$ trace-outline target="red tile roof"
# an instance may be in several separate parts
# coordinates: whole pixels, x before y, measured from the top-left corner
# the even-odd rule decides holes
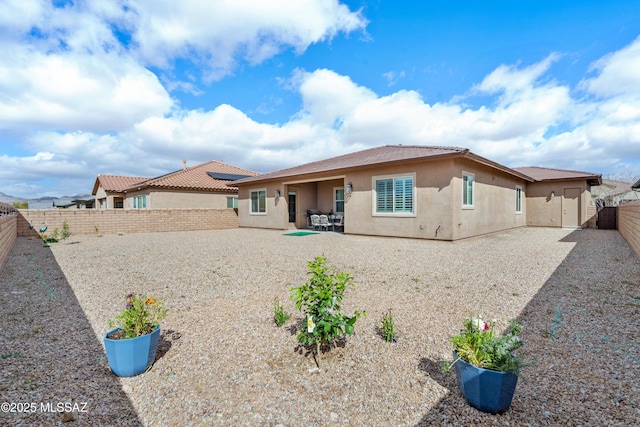
[[[599,185],[602,181],[601,175],[593,173],[587,172],[539,167],[519,167],[513,169],[531,177],[536,181],[553,180],[580,179],[586,179],[590,181],[590,185]]]
[[[232,182],[231,185],[285,178],[289,178],[318,173],[343,173],[350,169],[382,165],[387,164],[428,160],[450,157],[466,157],[517,176],[528,181],[534,181],[527,176],[499,164],[471,153],[468,149],[456,147],[425,146],[386,145],[302,165]]]
[[[187,190],[216,191],[236,193],[237,189],[228,186],[232,181],[228,179],[216,179],[207,173],[213,173],[250,176],[255,176],[259,174],[256,172],[230,165],[217,161],[211,161],[183,169],[164,175],[131,185],[127,190],[136,190],[139,188],[146,188],[150,187],[154,188]]]
[[[98,189],[101,185],[105,192],[122,192],[126,189],[131,187],[139,183],[151,179],[147,177],[134,177],[128,176],[108,175],[100,174],[97,178],[91,195],[96,195]]]

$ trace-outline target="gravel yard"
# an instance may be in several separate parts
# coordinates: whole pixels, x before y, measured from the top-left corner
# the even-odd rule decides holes
[[[190,232],[92,236],[77,236],[46,249],[39,240],[19,237],[0,275],[0,402],[34,403],[31,413],[1,412],[0,425],[62,425],[64,414],[54,411],[59,401],[80,408],[77,420],[65,425],[140,425],[151,426],[228,425],[269,426],[564,425],[569,426],[638,425],[640,412],[640,264],[617,231],[525,228],[454,242],[429,241],[344,235],[331,232],[292,238],[274,230],[242,229]],[[453,372],[441,374],[441,363],[453,360],[448,337],[456,333],[471,313],[497,319],[502,328],[515,316],[525,326],[524,345],[517,353],[536,362],[522,373],[510,411],[500,415],[483,414],[469,406],[459,392]],[[289,289],[306,281],[307,262],[322,254],[337,271],[350,271],[356,287],[345,294],[343,312],[364,309],[368,314],[356,323],[356,334],[323,356],[323,370],[313,374],[314,359],[296,350],[295,325],[301,317],[289,299]],[[125,295],[131,291],[163,298],[168,308],[155,365],[146,374],[131,378],[118,378],[110,373],[101,340],[110,320],[123,308]],[[383,310],[392,308],[399,337],[398,343],[385,343],[377,332]],[[277,328],[272,319],[272,301],[278,296],[292,317],[283,328]]]

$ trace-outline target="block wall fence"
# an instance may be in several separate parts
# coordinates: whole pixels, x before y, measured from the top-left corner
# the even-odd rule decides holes
[[[189,231],[234,228],[238,227],[237,211],[233,209],[184,209],[110,210],[77,209],[73,210],[18,210],[18,214],[12,213],[0,215],[0,270],[3,266],[17,237],[34,237],[45,220],[48,224],[47,235],[57,228],[61,232],[63,223],[66,219],[72,235],[95,234],[103,234],[178,231]],[[640,260],[640,201],[621,205],[618,209],[618,230]],[[28,226],[33,223],[33,230]],[[0,208],[7,205],[0,204]]]
[[[595,206],[591,204],[590,203],[587,207],[587,228],[597,228],[597,210]]]
[[[72,235],[131,233],[153,232],[190,231],[234,228],[238,227],[237,212],[233,209],[151,209],[129,210],[66,209],[50,210],[26,210],[20,209],[17,224],[17,236],[22,237],[37,236],[37,231],[47,223],[48,230],[44,233],[50,236],[52,231],[57,228],[60,233],[65,220]],[[29,228],[32,223],[34,228]]]
[[[3,215],[0,216],[0,270],[2,269],[7,258],[12,248],[17,236],[17,230],[18,214]]]
[[[627,203],[619,206],[617,211],[618,213],[618,229],[633,251],[640,260],[640,201],[634,201],[636,202]]]

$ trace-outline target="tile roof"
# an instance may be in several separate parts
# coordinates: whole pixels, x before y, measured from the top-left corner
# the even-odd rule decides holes
[[[127,176],[109,175],[99,174],[97,178],[91,195],[96,195],[98,189],[101,185],[105,192],[122,192],[126,189],[131,187],[138,183],[151,179],[147,177],[135,177]]]
[[[456,147],[425,146],[386,145],[365,150],[326,159],[294,167],[239,180],[230,184],[231,185],[285,178],[291,178],[305,175],[331,172],[336,173],[343,173],[350,169],[368,167],[394,163],[411,162],[441,158],[463,156],[499,169],[527,180],[532,181],[529,177],[499,164],[471,153],[468,149]]]
[[[625,182],[613,180],[603,179],[601,185],[606,188],[607,191],[611,194],[617,194],[627,192],[631,190],[632,184]]]
[[[221,174],[251,176],[255,176],[259,174],[253,171],[230,165],[217,161],[210,161],[195,166],[189,167],[138,183],[130,185],[126,190],[136,190],[139,188],[146,188],[150,187],[154,188],[190,190],[232,192],[236,192],[237,189],[226,185],[233,181],[227,179],[216,179],[210,175]]]
[[[552,180],[579,179],[586,179],[591,181],[591,185],[597,185],[602,182],[601,176],[602,175],[588,172],[577,171],[558,169],[539,167],[519,167],[513,169],[529,176],[537,181]]]

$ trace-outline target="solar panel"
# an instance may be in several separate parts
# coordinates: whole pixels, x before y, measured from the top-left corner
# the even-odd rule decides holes
[[[233,174],[225,173],[211,172],[207,172],[208,175],[215,179],[231,181],[233,181],[249,177],[252,175]]]

